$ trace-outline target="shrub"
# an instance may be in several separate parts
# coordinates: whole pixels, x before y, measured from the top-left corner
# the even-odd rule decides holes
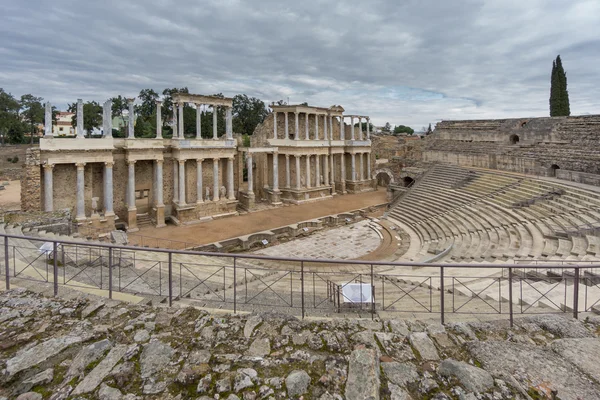
[[[20,159],[16,156],[13,158],[12,158],[11,162],[13,163],[17,163],[19,160]]]

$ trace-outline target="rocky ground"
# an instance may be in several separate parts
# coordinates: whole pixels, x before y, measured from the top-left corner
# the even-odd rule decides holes
[[[495,323],[458,323],[445,326],[398,320],[382,321],[360,320],[298,320],[288,316],[272,314],[250,315],[213,315],[192,308],[176,309],[129,305],[95,298],[52,299],[18,289],[0,294],[0,398],[35,399],[246,399],[466,399],[600,399],[600,364],[596,361],[600,350],[600,318],[578,321],[559,316],[533,316],[516,320],[514,329],[509,329],[506,320]]]

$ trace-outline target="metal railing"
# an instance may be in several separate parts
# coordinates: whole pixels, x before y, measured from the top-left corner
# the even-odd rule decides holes
[[[190,302],[195,306],[227,309],[235,312],[265,310],[277,310],[300,316],[331,316],[339,313],[390,316],[403,313],[420,314],[438,314],[443,324],[448,315],[508,314],[511,324],[515,315],[539,313],[571,313],[575,319],[582,312],[595,312],[600,302],[600,264],[586,263],[571,265],[541,264],[475,264],[467,263],[443,264],[272,257],[248,254],[216,253],[162,249],[147,249],[109,244],[51,240],[3,234],[0,238],[0,251],[4,256],[6,289],[10,289],[11,281],[30,281],[52,284],[54,296],[59,294],[59,287],[70,287],[85,290],[100,290],[111,298],[117,292],[167,303],[171,306],[175,302]],[[346,288],[356,283],[370,288],[371,295],[368,302],[354,301],[346,295]]]

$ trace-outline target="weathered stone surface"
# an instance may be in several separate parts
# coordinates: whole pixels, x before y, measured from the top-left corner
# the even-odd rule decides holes
[[[285,382],[287,390],[288,396],[293,397],[300,396],[307,393],[311,380],[310,376],[306,372],[302,370],[297,370],[292,372],[286,377]]]
[[[380,398],[379,391],[380,382],[379,369],[379,360],[376,351],[372,349],[360,348],[353,351],[350,356],[348,379],[346,386],[345,395],[347,400],[376,400]]]
[[[105,384],[102,384],[98,392],[98,396],[100,400],[118,400],[122,399],[123,396],[120,390],[117,389],[109,386]]]
[[[22,391],[28,391],[34,387],[40,385],[45,385],[51,382],[54,376],[54,372],[52,368],[49,368],[36,375],[23,381],[22,387]]]
[[[454,377],[470,392],[483,392],[491,389],[494,385],[494,379],[488,372],[482,369],[463,362],[450,359],[442,361],[438,369],[439,374],[445,377]]]
[[[174,351],[170,345],[158,340],[153,340],[145,346],[140,357],[141,371],[141,378],[147,378],[158,372],[169,363],[174,353]]]
[[[83,373],[87,365],[97,360],[107,351],[113,346],[107,338],[84,347],[73,360],[66,374],[67,380],[72,377],[79,376]]]
[[[578,367],[582,371],[590,376],[595,380],[600,382],[600,364],[598,361],[598,357],[600,354],[600,339],[596,338],[584,338],[580,339],[562,339],[552,342],[551,347],[558,354]]]
[[[270,340],[267,338],[258,338],[253,341],[247,353],[248,355],[258,357],[263,357],[267,355],[271,352],[270,344]]]
[[[410,334],[409,339],[411,344],[414,348],[419,354],[422,360],[429,361],[436,361],[440,359],[436,348],[433,342],[425,332],[416,332]]]
[[[98,301],[93,303],[92,303],[83,309],[81,313],[81,317],[84,319],[91,315],[93,313],[105,306],[105,302],[103,301]]]
[[[134,337],[134,341],[138,343],[142,343],[146,342],[150,339],[150,335],[148,331],[144,329],[137,331]]]
[[[415,365],[410,363],[386,362],[381,364],[384,372],[389,382],[396,385],[400,386],[404,386],[409,383],[415,381],[419,379],[419,375],[417,369]]]
[[[246,338],[250,338],[255,328],[262,322],[262,318],[258,315],[253,315],[248,318],[244,327],[244,335]]]
[[[39,364],[55,356],[70,346],[82,342],[83,338],[80,336],[62,336],[64,337],[53,338],[46,341],[27,350],[20,352],[14,357],[8,360],[6,364],[6,369],[9,375],[12,376],[24,370]]]
[[[36,392],[28,392],[22,394],[17,397],[16,396],[16,400],[42,400],[43,398],[44,397],[40,394]]]
[[[258,376],[256,370],[249,368],[242,368],[236,372],[236,374],[234,377],[234,383],[233,388],[236,393],[244,389],[254,386],[256,380]]]
[[[390,392],[390,399],[393,400],[412,400],[412,398],[408,392],[399,386],[389,383],[388,384],[388,388]]]
[[[407,336],[410,334],[408,327],[405,321],[401,320],[391,320],[389,321],[389,325],[390,327],[392,332],[402,335]]]
[[[113,347],[106,357],[84,378],[74,390],[73,395],[88,393],[94,391],[111,371],[114,367],[123,357],[127,351],[127,345],[118,345]]]
[[[546,315],[541,315],[529,316],[523,319],[523,323],[532,323],[549,332],[561,338],[585,338],[594,336],[592,332],[586,328],[584,324],[580,321],[560,315],[554,314],[550,314]]]

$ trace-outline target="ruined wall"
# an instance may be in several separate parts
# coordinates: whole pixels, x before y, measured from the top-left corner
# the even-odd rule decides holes
[[[21,211],[38,211],[42,210],[42,204],[41,193],[43,189],[41,183],[41,179],[40,152],[38,147],[33,147],[27,150],[23,166],[22,165],[23,172],[21,179]]]

